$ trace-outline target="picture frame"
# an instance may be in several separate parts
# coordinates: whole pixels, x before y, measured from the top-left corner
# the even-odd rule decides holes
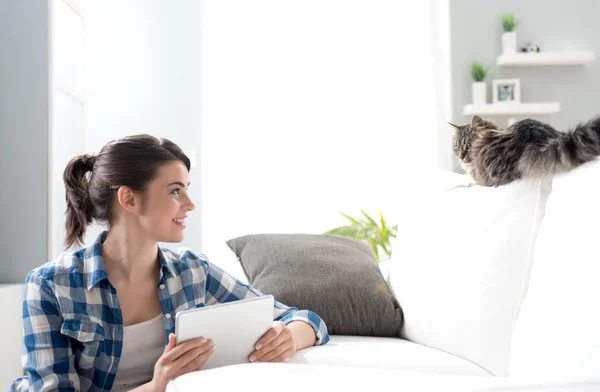
[[[520,90],[520,79],[497,79],[492,81],[492,104],[521,103]]]

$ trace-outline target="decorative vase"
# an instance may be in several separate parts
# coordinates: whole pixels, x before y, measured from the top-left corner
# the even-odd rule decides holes
[[[486,86],[486,82],[473,82],[472,85],[472,103],[475,105],[482,105],[486,104],[486,93],[487,95]]]
[[[513,32],[504,32],[502,35],[502,47],[503,53],[516,53],[517,51],[517,39],[516,32],[512,31]]]

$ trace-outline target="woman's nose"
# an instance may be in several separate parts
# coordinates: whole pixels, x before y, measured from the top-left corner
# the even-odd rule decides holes
[[[191,199],[189,195],[187,195],[187,200],[186,207],[188,210],[189,211],[193,211],[195,209],[195,205]]]

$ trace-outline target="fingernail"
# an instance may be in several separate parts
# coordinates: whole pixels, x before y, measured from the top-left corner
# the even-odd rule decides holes
[[[249,358],[250,362],[254,362],[256,360],[255,356],[250,356]]]
[[[257,344],[255,348],[256,350],[260,350],[262,346],[259,344]]]
[[[200,338],[200,344],[204,344],[206,341],[206,339],[204,338]]]

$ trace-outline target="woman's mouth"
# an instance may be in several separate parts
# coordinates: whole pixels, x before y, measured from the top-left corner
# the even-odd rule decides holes
[[[185,219],[180,218],[176,218],[172,221],[177,225],[182,228],[186,228]]]

